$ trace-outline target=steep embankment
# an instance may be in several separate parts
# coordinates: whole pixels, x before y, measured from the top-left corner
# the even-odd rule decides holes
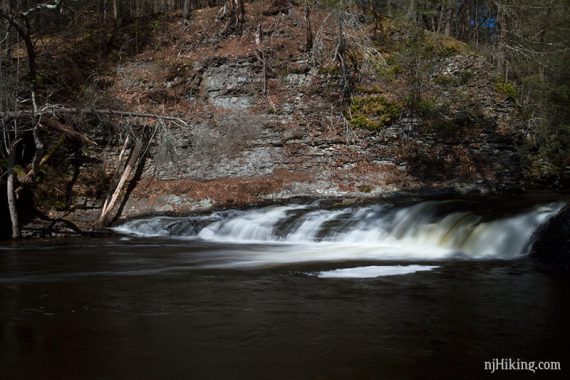
[[[193,121],[191,128],[178,128],[171,131],[176,157],[173,163],[160,163],[154,158],[148,161],[147,172],[125,209],[127,215],[149,211],[183,211],[207,205],[250,202],[263,198],[276,198],[304,195],[314,196],[355,194],[376,195],[391,191],[446,188],[462,191],[494,191],[517,186],[520,174],[516,154],[516,124],[514,108],[505,95],[498,92],[490,64],[459,43],[432,35],[422,36],[425,47],[411,51],[401,29],[387,22],[380,36],[372,40],[372,29],[353,20],[353,28],[346,28],[350,43],[369,44],[368,49],[377,49],[380,57],[356,57],[362,59],[377,59],[380,67],[366,71],[362,61],[355,79],[352,104],[345,113],[348,125],[339,104],[341,72],[333,57],[336,29],[325,14],[313,14],[313,24],[322,43],[318,57],[304,51],[304,26],[301,8],[293,8],[286,14],[260,17],[255,8],[248,8],[250,30],[239,36],[219,37],[214,32],[201,30],[204,25],[216,25],[216,9],[198,10],[187,30],[178,22],[168,23],[162,40],[136,60],[125,64],[118,70],[129,74],[114,89],[136,101],[146,110],[177,110]],[[257,22],[262,26],[268,67],[267,94],[263,94],[264,80],[260,59],[256,51],[254,29]],[[413,110],[407,103],[413,85],[421,86],[420,101]],[[410,70],[417,70],[418,83],[412,83],[408,77]],[[366,33],[357,34],[358,28],[366,28]],[[167,36],[183,36],[173,41]],[[409,62],[415,55],[420,62]]]
[[[384,20],[379,30],[356,16],[345,14],[344,42],[347,46],[342,61],[338,57],[338,24],[334,14],[315,10],[311,15],[314,39],[312,50],[306,50],[306,27],[302,7],[293,7],[286,12],[268,16],[262,13],[269,3],[246,4],[246,23],[241,33],[222,33],[224,22],[218,19],[218,8],[195,10],[189,24],[172,15],[153,22],[151,40],[143,51],[122,61],[113,75],[104,79],[112,86],[104,90],[107,101],[135,111],[176,115],[188,121],[188,125],[164,129],[157,134],[138,182],[131,187],[128,202],[123,206],[122,215],[128,217],[151,212],[183,212],[215,206],[236,205],[296,196],[371,196],[400,191],[427,191],[489,192],[521,188],[521,171],[517,149],[521,136],[515,110],[507,88],[498,85],[489,62],[458,41],[421,31],[411,32],[393,20]],[[86,171],[109,176],[122,145],[118,138],[116,145],[86,151],[86,155],[105,160],[83,165]],[[100,193],[79,192],[74,215],[76,221],[94,221],[102,202]],[[261,44],[256,45],[256,32],[262,30]]]

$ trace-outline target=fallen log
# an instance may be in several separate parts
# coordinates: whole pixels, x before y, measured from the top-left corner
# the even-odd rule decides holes
[[[138,160],[141,155],[142,151],[142,142],[138,139],[132,149],[131,154],[124,171],[109,202],[105,204],[103,208],[99,219],[99,223],[103,225],[107,223],[110,213],[114,207],[118,199],[124,185],[134,169]]]

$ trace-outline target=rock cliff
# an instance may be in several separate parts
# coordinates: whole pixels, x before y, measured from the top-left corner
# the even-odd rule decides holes
[[[518,150],[523,134],[514,104],[508,94],[498,88],[491,63],[459,42],[425,32],[422,36],[427,47],[417,51],[409,49],[404,25],[387,20],[379,37],[364,20],[346,18],[347,41],[353,48],[352,65],[342,66],[335,54],[337,23],[329,21],[330,14],[314,12],[315,43],[312,52],[305,51],[305,27],[302,7],[291,7],[287,12],[269,16],[261,14],[259,3],[246,4],[246,25],[240,34],[220,34],[216,8],[196,10],[189,25],[175,17],[161,19],[160,30],[141,53],[120,63],[105,96],[128,109],[179,116],[189,123],[160,130],[154,139],[142,171],[131,187],[128,201],[122,206],[122,217],[159,212],[186,212],[213,207],[235,206],[292,197],[363,196],[380,196],[397,192],[432,192],[485,193],[522,188],[522,172]],[[75,220],[93,221],[102,201],[99,195],[78,194]],[[86,152],[93,157],[105,157],[104,172],[109,176],[122,142],[117,137],[115,143]],[[262,30],[263,42],[256,45],[256,30]],[[102,167],[100,162],[86,165],[87,171]],[[344,86],[351,86],[347,97]]]

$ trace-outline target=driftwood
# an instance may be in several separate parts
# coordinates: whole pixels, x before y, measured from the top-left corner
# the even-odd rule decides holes
[[[128,136],[127,136],[124,143],[121,151],[118,158],[118,163],[115,174],[115,177],[117,177],[119,173],[121,163],[124,155],[128,147],[130,141],[130,137]]]
[[[101,214],[98,222],[104,225],[108,220],[110,213],[115,205],[118,199],[124,185],[136,166],[136,164],[142,152],[142,142],[138,139],[132,149],[131,154],[124,171],[108,203],[107,200],[102,209]]]
[[[124,156],[126,152],[130,142],[130,136],[126,136],[124,143],[118,158],[116,167],[114,172],[113,177],[112,183],[116,183],[118,182],[120,173]],[[113,194],[114,193],[109,193],[106,198],[103,205],[102,210],[102,214],[108,207],[108,205],[112,198]]]

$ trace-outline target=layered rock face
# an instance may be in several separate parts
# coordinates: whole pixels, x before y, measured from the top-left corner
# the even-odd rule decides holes
[[[395,49],[382,51],[383,41],[365,40],[381,59],[376,72],[365,71],[363,61],[344,78],[339,63],[333,59],[336,23],[326,23],[326,14],[313,13],[314,25],[321,25],[313,52],[304,51],[303,8],[293,6],[286,15],[254,16],[254,9],[246,9],[249,17],[260,17],[252,25],[262,24],[265,37],[262,47],[256,45],[254,28],[247,29],[240,35],[220,36],[213,32],[205,33],[204,25],[215,25],[215,9],[196,11],[189,31],[181,22],[172,22],[167,29],[177,39],[162,41],[120,67],[110,93],[131,109],[178,116],[189,122],[187,126],[176,125],[161,131],[155,138],[141,175],[122,210],[122,217],[158,212],[185,212],[214,207],[230,207],[293,197],[360,196],[378,196],[400,192],[492,192],[521,188],[521,171],[517,148],[522,136],[514,105],[507,95],[498,92],[490,63],[465,49],[451,50],[432,60],[421,75],[421,103],[409,106],[410,83],[406,81],[406,68],[391,63],[400,53]],[[112,162],[120,147],[111,145],[103,152]],[[351,30],[367,29],[355,19]],[[348,80],[352,89],[347,98],[344,88]],[[386,40],[395,39],[385,27]],[[383,72],[395,72],[394,79]]]
[[[189,98],[199,110],[192,112],[195,119],[190,128],[177,127],[168,132],[174,155],[172,162],[159,162],[160,142],[148,162],[141,182],[125,208],[126,216],[159,211],[183,212],[215,206],[249,203],[298,196],[376,196],[399,191],[423,191],[492,192],[519,186],[520,175],[516,151],[519,134],[514,131],[514,109],[512,103],[495,95],[492,82],[485,78],[485,62],[481,57],[459,55],[442,62],[434,76],[443,75],[455,78],[469,66],[474,71],[473,78],[452,89],[441,88],[442,94],[439,101],[446,106],[446,114],[427,122],[424,115],[403,112],[395,121],[376,130],[371,130],[353,127],[342,119],[343,114],[336,104],[336,79],[333,75],[320,73],[304,60],[296,62],[301,72],[287,73],[271,78],[269,96],[260,94],[263,83],[259,62],[249,57],[231,60],[217,58],[194,66],[190,79],[195,86]],[[458,91],[470,98],[467,108],[455,100]]]

